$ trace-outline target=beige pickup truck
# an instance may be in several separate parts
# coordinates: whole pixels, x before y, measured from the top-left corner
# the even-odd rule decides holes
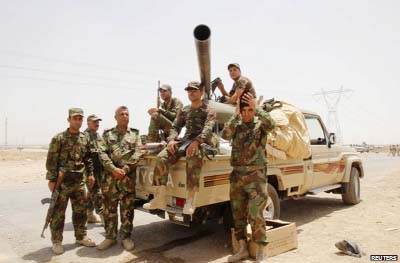
[[[267,168],[268,182],[267,188],[269,199],[265,212],[265,218],[280,218],[280,201],[287,199],[298,199],[308,195],[315,195],[322,192],[341,194],[344,204],[353,205],[360,202],[360,180],[364,175],[362,161],[358,153],[352,147],[336,145],[334,133],[329,134],[320,117],[315,113],[303,111],[310,137],[312,156],[305,160],[281,160],[270,158]],[[186,198],[186,184],[185,157],[171,168],[167,188],[168,205],[165,211],[156,210],[151,212],[163,217],[167,214],[170,221],[180,225],[190,226],[214,219],[219,220],[223,219],[225,223],[230,223],[231,217],[229,197],[229,177],[232,169],[230,165],[230,154],[225,152],[225,154],[218,154],[211,160],[205,159],[200,180],[200,188],[195,202],[196,210],[192,216],[182,214]],[[137,197],[137,208],[140,209],[142,204],[152,199],[154,191],[152,185],[153,172],[156,155],[146,155],[137,169],[136,193]]]

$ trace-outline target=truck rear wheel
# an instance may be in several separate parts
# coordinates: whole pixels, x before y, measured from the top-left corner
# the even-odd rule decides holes
[[[268,198],[267,205],[264,211],[264,219],[278,219],[280,216],[280,200],[278,194],[276,190],[272,185],[268,183],[267,186]]]
[[[352,167],[351,170],[349,181],[348,188],[346,193],[342,194],[342,199],[345,204],[352,205],[358,204],[360,201],[360,180],[359,171],[356,167]]]

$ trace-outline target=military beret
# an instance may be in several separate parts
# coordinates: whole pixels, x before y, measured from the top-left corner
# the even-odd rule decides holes
[[[69,117],[77,116],[78,115],[83,117],[84,116],[83,114],[83,110],[80,108],[70,108],[68,112],[69,112]]]

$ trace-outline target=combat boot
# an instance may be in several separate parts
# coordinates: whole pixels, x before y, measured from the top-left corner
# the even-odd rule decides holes
[[[95,216],[93,211],[87,211],[87,223],[96,223],[100,222],[96,216]]]
[[[110,239],[106,239],[104,240],[98,245],[95,247],[99,250],[105,250],[116,244],[116,240]]]
[[[236,254],[232,255],[233,256],[228,257],[228,262],[237,262],[242,260],[248,258],[249,254],[247,247],[247,244],[245,240],[239,240],[239,248]]]
[[[57,255],[63,254],[64,253],[64,249],[62,244],[60,243],[62,242],[55,242],[54,244],[53,242],[52,249],[53,253]]]
[[[165,209],[166,207],[166,186],[156,186],[155,189],[155,195],[153,199],[149,202],[143,205],[143,208],[148,210],[159,209]]]
[[[256,263],[267,263],[267,256],[264,250],[265,246],[263,245],[257,245],[256,256]]]
[[[190,191],[187,193],[187,197],[188,197],[183,208],[183,214],[192,215],[194,213],[195,207],[195,202],[197,194],[196,192]]]
[[[122,244],[125,250],[128,251],[133,250],[134,248],[134,243],[132,239],[128,238],[122,240]]]
[[[90,239],[89,237],[85,236],[80,240],[76,240],[76,244],[81,245],[88,247],[92,247],[96,246],[95,242]]]

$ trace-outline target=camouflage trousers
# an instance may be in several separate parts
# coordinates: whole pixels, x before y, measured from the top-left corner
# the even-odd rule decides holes
[[[250,223],[252,231],[252,238],[254,242],[265,245],[267,244],[266,229],[265,221],[263,216],[263,212],[266,206],[268,196],[266,188],[266,175],[265,170],[255,170],[257,171],[246,172],[232,171],[230,179],[230,199],[234,223],[235,235],[238,240],[247,240],[246,229],[247,224]]]
[[[123,180],[114,179],[111,174],[107,174],[105,180],[102,184],[103,203],[104,207],[103,211],[103,215],[105,223],[105,237],[108,239],[116,240],[118,235],[118,204],[120,208],[120,220],[121,224],[119,234],[120,238],[122,239],[130,238],[133,227],[134,212],[135,192],[135,177],[133,173],[129,173]]]
[[[87,191],[87,211],[92,213],[95,209],[95,212],[99,215],[103,213],[103,204],[101,191],[100,186],[100,182],[101,178],[99,176],[95,176],[96,181],[92,188],[89,185],[87,181],[86,183]]]
[[[164,137],[167,138],[169,134],[170,130],[172,126],[171,124],[158,114],[154,114],[151,118],[150,124],[148,130],[147,142],[160,142],[161,140],[159,133],[159,130],[162,130],[164,134]]]
[[[57,202],[54,208],[54,215],[50,223],[51,236],[52,242],[62,242],[63,238],[63,234],[65,218],[65,214],[69,199],[71,200],[72,212],[72,221],[75,233],[75,238],[80,241],[86,234],[86,220],[87,222],[86,205],[85,192],[83,180],[82,176],[76,175],[71,176],[68,173],[65,177],[64,181],[61,185],[59,197]]]
[[[158,154],[156,161],[154,172],[153,181],[153,185],[166,185],[168,180],[168,175],[170,166],[176,163],[180,158],[185,156],[186,154],[184,151],[175,153],[175,155],[173,155],[167,151],[166,147],[165,149]],[[197,155],[190,157],[186,157],[186,168],[187,180],[186,185],[188,191],[198,191],[199,187],[200,176],[203,162],[202,161],[203,157],[201,152],[199,151]]]

